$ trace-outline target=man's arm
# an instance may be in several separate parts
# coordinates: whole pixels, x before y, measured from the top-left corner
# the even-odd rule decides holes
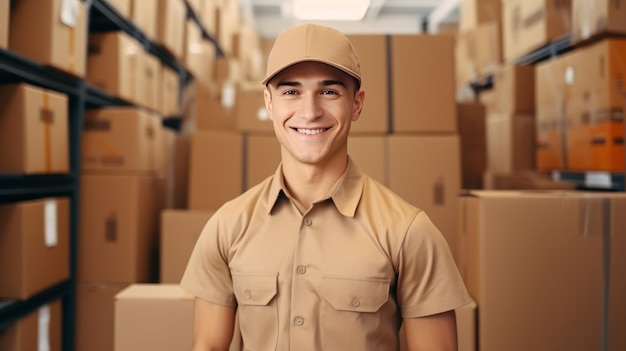
[[[211,303],[196,296],[194,306],[194,334],[193,351],[228,351],[233,334],[235,318],[235,308]]]
[[[457,351],[457,340],[456,319],[455,310],[450,311],[434,315],[416,318],[407,318],[403,319],[405,337],[406,337],[407,350],[412,351]]]

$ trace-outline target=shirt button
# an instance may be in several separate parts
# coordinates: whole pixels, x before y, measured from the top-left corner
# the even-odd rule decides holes
[[[360,306],[360,301],[356,298],[355,297],[352,301],[352,306],[355,307],[355,308]]]
[[[304,224],[307,226],[311,226],[312,224],[312,220],[310,218],[306,218],[304,221]]]
[[[298,326],[302,326],[304,323],[304,318],[300,317],[295,317],[294,320],[295,325]]]
[[[252,294],[250,290],[246,290],[244,293],[245,298],[250,299],[252,296]]]
[[[301,265],[297,267],[297,273],[302,274],[306,273],[306,267]]]

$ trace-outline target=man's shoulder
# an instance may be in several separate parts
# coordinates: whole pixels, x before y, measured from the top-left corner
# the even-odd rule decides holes
[[[381,183],[375,179],[367,175],[364,175],[364,180],[363,199],[364,201],[378,204],[383,203],[394,208],[395,209],[405,211],[411,213],[416,213],[421,211],[421,209],[405,200],[401,195],[392,190],[387,186]]]
[[[240,216],[242,213],[255,211],[266,206],[266,202],[268,197],[272,182],[273,176],[269,176],[261,182],[246,190],[238,196],[224,203],[218,211],[217,214],[228,217],[233,215]]]

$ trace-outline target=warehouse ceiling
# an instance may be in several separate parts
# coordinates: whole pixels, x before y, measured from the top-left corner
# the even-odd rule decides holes
[[[457,22],[459,1],[439,0],[370,0],[364,16],[362,20],[341,21],[307,20],[309,22],[314,22],[331,25],[347,33],[387,33],[391,34],[402,33],[418,33],[422,32],[429,15],[444,3],[452,3],[451,10],[447,10],[443,22]],[[283,29],[287,27],[305,21],[297,19],[293,16],[293,8],[295,0],[240,0],[244,13],[255,21],[258,32],[264,37],[273,37]],[[347,0],[333,0],[339,4],[344,5]],[[326,13],[330,13],[333,11],[330,7]]]

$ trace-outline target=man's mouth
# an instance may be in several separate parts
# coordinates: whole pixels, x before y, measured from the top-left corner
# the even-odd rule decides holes
[[[329,128],[308,129],[303,128],[294,128],[297,132],[301,134],[312,135],[320,134],[329,129]]]

